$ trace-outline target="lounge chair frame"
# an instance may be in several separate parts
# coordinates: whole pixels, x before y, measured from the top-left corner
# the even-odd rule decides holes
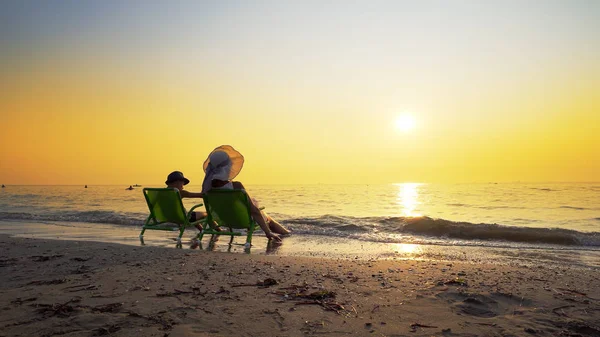
[[[259,226],[253,218],[251,212],[251,201],[245,191],[241,190],[212,190],[204,194],[203,198],[207,213],[207,222],[209,225],[205,226],[203,231],[197,235],[200,241],[205,234],[218,235],[227,235],[231,236],[230,244],[235,236],[243,236],[244,234],[239,232],[235,232],[234,229],[247,229],[246,238],[245,249],[251,248],[252,236],[257,226]],[[221,232],[208,227],[213,224],[219,225]],[[229,228],[229,231],[224,231],[223,228]]]
[[[189,221],[190,217],[196,208],[204,205],[199,203],[186,212],[178,189],[174,188],[144,188],[143,193],[149,209],[150,213],[143,226],[139,237],[143,242],[143,236],[146,230],[179,231],[179,235],[177,239],[178,246],[181,244],[181,239],[186,228],[196,225],[205,221],[205,219],[198,220],[193,222]],[[176,224],[176,227],[166,224]]]

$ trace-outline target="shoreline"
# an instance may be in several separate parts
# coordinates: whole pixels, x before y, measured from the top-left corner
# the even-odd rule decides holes
[[[35,335],[96,336],[100,335],[123,336],[271,336],[342,335],[425,336],[600,336],[600,294],[598,274],[595,269],[568,265],[552,266],[540,264],[535,267],[474,261],[391,260],[309,257],[234,253],[96,242],[17,238],[0,235],[0,287],[2,315],[0,322],[0,336]]]
[[[294,234],[284,238],[282,245],[269,245],[265,236],[260,231],[254,235],[250,255],[272,255],[294,257],[307,257],[368,260],[372,259],[403,260],[458,261],[477,263],[482,262],[535,266],[539,264],[566,265],[574,265],[600,270],[600,250],[565,246],[529,247],[515,247],[441,244],[397,243],[376,242],[331,236]],[[106,224],[16,221],[0,220],[0,233],[20,238],[78,241],[122,244],[138,247],[148,246],[170,248],[176,248],[175,238],[178,232],[146,231],[142,243],[139,238],[139,227]],[[234,244],[228,245],[230,237],[220,237],[216,242],[210,241],[210,236],[206,236],[198,248],[192,239],[197,232],[194,228],[186,229],[182,243],[182,250],[205,250],[236,253],[243,253],[244,237],[235,238]]]

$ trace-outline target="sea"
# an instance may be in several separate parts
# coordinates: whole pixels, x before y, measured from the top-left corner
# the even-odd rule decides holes
[[[341,243],[350,242],[361,247],[374,247],[381,244],[433,246],[454,249],[469,247],[519,250],[576,251],[600,256],[600,183],[496,183],[462,184],[400,183],[376,185],[355,184],[339,185],[246,185],[250,196],[257,199],[269,214],[293,231],[293,236],[303,238],[305,248],[312,243],[324,245],[332,238]],[[140,186],[128,191],[126,186],[91,185],[49,186],[21,186],[9,185],[0,190],[0,233],[13,226],[18,227],[27,224],[45,224],[91,228],[106,225],[121,228],[139,229],[149,213]],[[188,208],[203,201],[200,199],[184,199],[184,205]],[[185,188],[190,191],[200,191],[201,186],[189,185]]]

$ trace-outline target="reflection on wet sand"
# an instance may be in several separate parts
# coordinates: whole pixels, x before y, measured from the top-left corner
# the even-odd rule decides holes
[[[397,256],[401,258],[413,259],[423,254],[423,250],[422,245],[412,244],[394,244],[395,251],[401,256]]]
[[[233,249],[239,246],[243,247],[243,252],[249,254],[252,252],[252,248],[254,248],[254,252],[262,252],[262,249],[253,245],[249,248],[245,248],[245,244],[239,243],[234,243],[234,236],[232,236],[226,245],[226,252],[237,252],[237,249]],[[224,245],[216,245],[219,241],[219,235],[212,235],[208,241],[208,245],[206,247],[206,251],[223,251]],[[277,254],[282,244],[272,240],[268,240],[266,246],[266,254]],[[194,238],[191,242],[190,249],[198,249],[202,250],[203,248],[202,242]]]

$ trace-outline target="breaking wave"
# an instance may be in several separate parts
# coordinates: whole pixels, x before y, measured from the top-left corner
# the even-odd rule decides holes
[[[600,247],[600,232],[583,232],[567,229],[507,226],[498,224],[461,222],[427,217],[358,217],[325,215],[317,217],[290,217],[279,213],[276,217],[297,234],[318,234],[352,238],[369,241],[386,242],[403,242],[408,236],[422,238],[419,242],[442,242],[448,240],[512,242],[517,243],[533,243],[591,247]],[[63,211],[46,214],[35,214],[20,212],[0,212],[0,220],[73,222],[92,223],[101,223],[131,226],[141,226],[148,215],[143,213],[104,211]]]
[[[524,243],[532,243],[553,244],[574,246],[600,246],[600,232],[582,232],[568,229],[550,228],[521,227],[482,223],[457,222],[443,219],[436,219],[428,217],[369,217],[363,218],[326,216],[313,218],[301,218],[287,219],[286,224],[302,226],[303,231],[309,232],[313,230],[320,232],[324,229],[334,230],[339,233],[350,233],[355,235],[367,232],[376,232],[380,234],[379,238],[385,238],[387,234],[406,234],[444,239],[493,241],[502,241]]]

